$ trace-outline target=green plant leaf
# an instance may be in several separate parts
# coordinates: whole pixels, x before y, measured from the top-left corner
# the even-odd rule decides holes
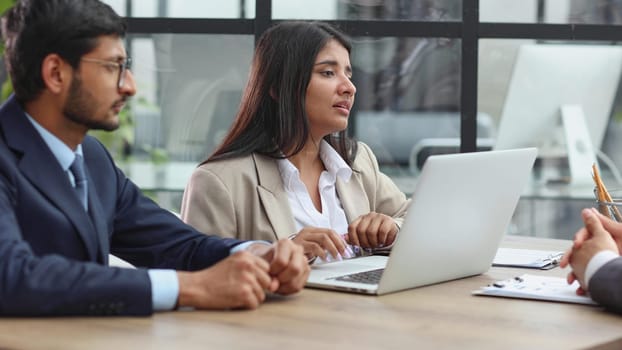
[[[15,0],[0,0],[0,13],[4,14],[4,13],[7,9],[11,7],[15,4]]]

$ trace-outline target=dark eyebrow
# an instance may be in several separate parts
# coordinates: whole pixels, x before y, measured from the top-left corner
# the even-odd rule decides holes
[[[314,64],[317,65],[325,65],[323,64],[334,66],[338,65],[337,61],[333,60],[323,60],[325,61],[321,61]]]
[[[316,61],[315,66],[322,65],[338,66],[339,65],[337,61],[333,60],[325,60],[323,61],[317,62]],[[347,65],[345,69],[347,73],[352,73],[352,69],[351,66]]]

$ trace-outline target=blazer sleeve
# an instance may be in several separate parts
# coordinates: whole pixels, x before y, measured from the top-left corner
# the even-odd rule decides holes
[[[201,166],[194,171],[184,191],[181,208],[181,214],[182,220],[196,229],[202,232],[214,232],[223,237],[237,237],[238,227],[236,220],[236,212],[233,197],[226,185],[215,172],[205,166]]]
[[[598,270],[592,277],[589,284],[589,290],[591,298],[601,305],[608,309],[617,313],[622,313],[622,256],[607,263]]]
[[[358,163],[355,168],[364,173],[363,176],[364,186],[370,201],[370,207],[372,211],[391,216],[395,221],[398,227],[401,228],[410,200],[405,195],[389,177],[380,171],[377,160],[371,149],[365,144],[359,141],[357,158],[355,163]]]

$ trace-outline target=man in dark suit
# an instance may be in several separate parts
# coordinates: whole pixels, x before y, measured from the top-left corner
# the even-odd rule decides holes
[[[594,208],[582,210],[582,216],[585,226],[577,232],[572,246],[562,259],[560,266],[565,267],[569,265],[573,268],[568,275],[568,282],[572,284],[576,279],[580,285],[577,294],[585,294],[589,290],[590,297],[604,307],[615,312],[622,313],[622,258],[620,254],[622,250],[622,224],[614,221],[602,215]]]
[[[197,232],[141,194],[139,189],[117,168],[105,148],[95,139],[86,134],[89,129],[115,130],[119,123],[118,114],[128,98],[135,94],[135,85],[122,39],[126,29],[124,21],[108,6],[96,0],[22,0],[5,14],[3,25],[7,62],[15,93],[0,109],[0,315],[149,315],[155,310],[170,310],[177,306],[201,308],[255,308],[264,300],[266,292],[289,294],[300,291],[310,270],[301,249],[286,239],[273,244],[222,239]],[[115,254],[144,269],[121,269],[107,266],[109,253]]]

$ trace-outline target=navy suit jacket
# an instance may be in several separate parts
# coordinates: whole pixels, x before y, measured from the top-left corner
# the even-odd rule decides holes
[[[618,257],[610,261],[601,267],[591,278],[589,284],[589,290],[591,298],[603,306],[612,311],[622,314],[622,257]]]
[[[197,270],[211,265],[228,256],[230,249],[240,241],[209,236],[198,232],[141,194],[140,190],[116,167],[111,157],[101,143],[87,135],[82,144],[88,183],[88,214],[83,208],[66,174],[44,141],[30,122],[15,99],[11,97],[0,109],[0,315],[147,315],[152,313],[151,286],[147,271],[107,267],[107,254],[112,253],[138,266],[154,268],[170,268],[180,270]]]

